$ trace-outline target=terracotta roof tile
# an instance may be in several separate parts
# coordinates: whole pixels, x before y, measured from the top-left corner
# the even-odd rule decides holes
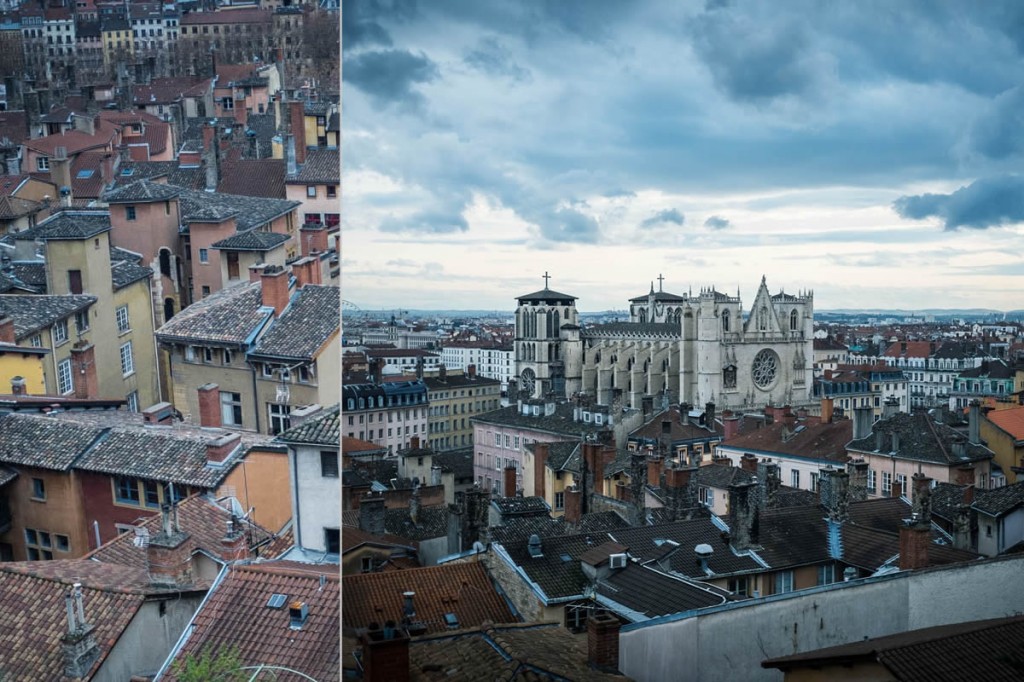
[[[251,336],[273,313],[262,307],[261,286],[259,281],[224,289],[194,303],[183,310],[157,330],[156,337],[160,342],[221,343],[241,346],[246,345]]]
[[[0,311],[14,319],[16,338],[20,340],[63,319],[67,318],[79,311],[87,308],[96,302],[97,298],[90,295],[21,295],[5,294],[0,296]]]
[[[840,420],[823,424],[818,420],[809,418],[796,426],[804,425],[803,429],[796,433],[784,435],[785,423],[776,422],[724,442],[723,446],[734,449],[754,450],[760,453],[774,453],[826,460],[843,463],[847,461],[846,446],[852,438],[852,420]]]
[[[462,627],[476,627],[486,622],[509,623],[517,621],[504,599],[496,590],[482,563],[474,562],[443,565],[392,572],[349,575],[342,579],[342,596],[345,606],[342,616],[342,628],[354,630],[367,627],[372,621],[382,625],[386,620],[402,621],[404,599],[403,592],[413,591],[416,620],[424,624],[428,633],[444,632],[448,630],[445,613],[454,613]]]
[[[1002,430],[1017,440],[1024,440],[1024,407],[1016,407],[1007,409],[990,411],[986,416],[987,420],[994,424]]]
[[[237,646],[242,663],[250,666],[259,664],[287,666],[321,682],[339,681],[341,650],[339,632],[340,604],[337,565],[324,567],[285,561],[273,561],[247,565],[233,565],[220,585],[212,591],[202,609],[195,616],[191,633],[175,660],[228,645]],[[308,616],[299,630],[290,627],[289,605],[297,601],[306,603]],[[282,608],[267,607],[268,601],[272,594],[283,594],[287,598]],[[172,682],[178,679],[172,672],[161,678]]]
[[[301,360],[309,360],[315,358],[326,344],[340,332],[339,312],[341,303],[339,287],[330,286],[306,285],[292,294],[291,301],[282,313],[262,336],[251,351],[252,355]]]
[[[310,149],[307,153],[305,162],[294,179],[289,179],[288,183],[323,184],[340,184],[340,152],[336,149]]]
[[[285,431],[277,436],[278,441],[295,444],[331,445],[337,447],[339,440],[339,429],[340,422],[339,409],[337,405],[320,414],[315,415],[303,423]]]
[[[283,159],[238,159],[231,161],[224,160],[221,165],[221,177],[218,187],[218,192],[243,196],[286,199],[285,179],[286,163]]]
[[[49,417],[19,414],[8,414],[0,418],[0,461],[11,464],[64,471],[70,467],[80,454],[100,437],[104,431],[97,428],[68,429],[64,424]]]

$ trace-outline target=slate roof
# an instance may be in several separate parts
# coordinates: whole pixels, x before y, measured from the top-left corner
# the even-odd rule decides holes
[[[538,557],[531,556],[528,549],[528,539],[524,537],[503,543],[502,546],[509,557],[545,594],[549,603],[559,600],[580,597],[586,590],[590,583],[581,568],[580,557],[591,548],[607,540],[607,536],[599,535],[592,537],[582,534],[542,538],[541,550],[542,555]]]
[[[519,408],[515,405],[488,412],[471,418],[472,423],[482,423],[541,431],[571,438],[578,439],[582,433],[595,433],[607,430],[607,426],[573,420],[573,406],[568,403],[556,405],[555,412],[552,416],[544,416],[543,412],[537,416],[521,414]]]
[[[276,440],[290,444],[306,444],[338,446],[339,442],[340,422],[339,407],[337,405],[313,416],[302,423],[283,432],[277,436]]]
[[[411,682],[437,682],[457,679],[462,680],[502,679],[511,682],[535,682],[539,680],[591,680],[595,682],[623,681],[630,679],[622,675],[600,672],[589,666],[586,639],[575,636],[556,623],[495,626],[487,625],[479,629],[461,630],[448,634],[439,634],[411,641],[409,649]]]
[[[602,533],[628,527],[629,523],[613,511],[588,513],[581,516],[580,523],[574,526],[565,521],[563,517],[551,517],[546,515],[505,517],[502,521],[502,525],[489,527],[490,541],[505,544],[511,542],[526,541],[530,535],[536,534],[543,538],[577,533],[592,534],[592,539],[602,537]]]
[[[978,367],[966,369],[961,371],[958,376],[962,378],[1012,379],[1015,374],[1014,369],[1005,361],[998,359],[986,360]]]
[[[608,602],[613,602],[629,610],[650,618],[720,605],[726,602],[727,598],[717,590],[704,586],[698,586],[688,581],[664,574],[652,568],[629,561],[624,569],[614,570],[604,579],[598,582],[596,588],[599,602],[628,617]],[[642,619],[630,617],[631,621],[635,622]]]
[[[60,422],[48,417],[22,414],[8,414],[0,417],[0,461],[10,464],[64,471],[68,470],[82,452],[100,437],[104,431],[97,428],[68,429]]]
[[[441,467],[442,472],[455,474],[456,482],[474,479],[473,460],[473,452],[472,448],[453,450],[434,454],[432,461],[433,465]]]
[[[121,635],[135,616],[147,596],[141,584],[148,581],[148,574],[137,569],[82,560],[14,562],[0,564],[0,618],[6,625],[0,632],[0,650],[4,651],[2,665],[5,676],[19,680],[47,679],[54,680],[65,679],[61,639],[67,631],[65,597],[74,582],[82,582],[83,608],[87,621],[95,627],[94,636],[100,647],[100,654],[87,679],[98,670]]]
[[[491,499],[491,503],[503,516],[520,515],[536,515],[541,514],[546,515],[550,512],[550,508],[542,497],[517,497],[495,497]]]
[[[427,386],[429,391],[446,390],[457,388],[500,385],[500,380],[482,376],[470,377],[465,374],[448,374],[443,380],[438,376],[425,376],[423,380]],[[377,352],[371,352],[370,357],[388,357]],[[424,355],[427,356],[435,356],[436,354]],[[407,357],[399,355],[398,357]]]
[[[968,679],[987,680],[1020,680],[1024,663],[1018,653],[1024,645],[1024,615],[1005,618],[959,623],[909,631],[767,660],[761,664],[766,668],[777,668],[784,671],[829,665],[849,665],[860,661],[880,663],[894,680],[901,682],[957,682]]]
[[[339,287],[329,286],[306,285],[292,294],[291,302],[260,338],[251,352],[252,355],[301,360],[313,360],[328,342],[340,332],[339,312],[341,303]]]
[[[581,338],[630,337],[646,337],[679,338],[681,334],[681,325],[666,323],[613,322],[604,324],[592,325],[585,328],[581,333]]]
[[[938,424],[927,412],[917,411],[911,414],[898,413],[873,425],[871,434],[866,438],[850,441],[847,447],[851,450],[874,453],[877,446],[876,433],[883,433],[883,452],[887,455],[891,450],[891,437],[895,432],[899,437],[897,458],[951,465],[993,458],[993,454],[987,447],[966,442],[966,437],[945,424]],[[964,443],[964,457],[955,454],[954,443]]]
[[[8,220],[12,220],[23,216],[32,214],[43,208],[43,204],[39,202],[17,197],[0,195],[0,219]]]
[[[40,262],[12,261],[9,270],[0,271],[0,293],[19,292],[45,293],[46,289],[45,264]]]
[[[387,534],[393,535],[418,541],[422,541],[447,536],[449,517],[449,511],[446,505],[428,506],[420,508],[416,523],[411,520],[408,509],[386,509],[384,515],[384,527]]]
[[[817,419],[809,418],[801,422],[797,422],[796,428],[804,427],[801,431],[785,435],[786,424],[779,421],[725,441],[722,445],[731,449],[756,451],[760,453],[775,453],[840,463],[845,463],[849,458],[845,450],[853,434],[852,420],[840,420],[823,424]]]
[[[14,239],[19,240],[79,240],[88,239],[111,229],[110,215],[108,211],[82,210],[64,210],[50,216],[33,227],[15,234]]]
[[[204,89],[209,87],[210,78],[189,77],[171,77],[154,79],[150,84],[135,85],[131,87],[133,100],[138,106],[146,106],[152,104],[168,104],[176,102],[183,97],[200,95]]]
[[[118,290],[133,283],[153,276],[153,271],[149,268],[137,264],[132,262],[122,261],[111,263],[111,279],[114,290]]]
[[[711,464],[699,467],[694,476],[699,485],[727,490],[730,485],[750,483],[756,479],[756,475],[738,467]]]
[[[235,216],[237,231],[241,232],[251,230],[262,226],[300,206],[301,202],[278,199],[215,193],[181,188],[179,199],[182,222],[219,222]]]
[[[204,496],[192,495],[177,505],[177,520],[182,531],[188,533],[194,541],[196,548],[226,560],[236,558],[225,551],[221,540],[225,537],[227,525],[233,516],[229,511]],[[146,548],[135,546],[135,533],[124,533],[83,557],[96,561],[148,569]],[[272,539],[272,534],[255,523],[241,520],[250,539],[250,548],[268,542]],[[146,528],[152,537],[161,531],[161,514],[149,514],[139,519],[134,525]]]
[[[264,252],[269,251],[285,243],[291,238],[286,234],[257,230],[251,230],[244,232],[239,232],[231,236],[213,243],[212,248],[223,250],[242,251],[257,251]]]
[[[722,435],[724,431],[723,427],[716,422],[711,430],[702,425],[692,423],[688,415],[684,417],[677,406],[673,406],[668,409],[661,411],[629,434],[630,439],[644,439],[650,441],[660,441],[662,435],[663,421],[670,421],[670,430],[668,436],[671,443],[690,440],[704,440]]]
[[[976,490],[974,499],[973,508],[992,516],[999,516],[1005,514],[1024,503],[1024,480],[1019,482],[997,488]]]
[[[5,485],[16,479],[19,475],[17,471],[6,466],[0,465],[0,487]]]
[[[548,443],[548,457],[546,466],[557,472],[565,469],[565,467],[574,453],[580,449],[580,443],[577,441],[559,441]],[[532,453],[536,452],[536,443],[524,447]]]
[[[546,288],[529,294],[516,297],[521,303],[528,300],[544,300],[548,301],[559,300],[564,300],[575,301],[576,297],[560,293]]]
[[[178,161],[130,161],[121,162],[119,171],[112,179],[115,188],[122,188],[144,179],[165,178],[168,185],[180,188],[202,190],[205,186],[205,169],[201,166],[180,168]],[[130,175],[125,175],[126,171],[131,171]]]
[[[102,198],[109,204],[134,203],[141,203],[170,200],[179,196],[182,188],[168,184],[154,182],[148,179],[141,179],[120,186],[106,193]]]
[[[339,681],[341,652],[338,625],[340,615],[339,578],[336,566],[320,566],[287,561],[274,561],[265,563],[232,566],[224,580],[209,595],[203,606],[195,615],[191,633],[175,659],[216,651],[228,644],[237,647],[243,664],[249,666],[262,664],[283,666],[297,670],[321,682]],[[288,604],[299,600],[308,606],[308,617],[300,629],[291,629]],[[266,607],[271,594],[286,594],[286,605],[281,608]],[[171,681],[179,679],[170,670],[162,679]]]
[[[653,294],[655,300],[658,301],[684,302],[688,300],[688,297],[682,296],[663,291],[653,292],[653,284],[651,293],[641,295],[630,299],[630,302],[647,302],[652,294]]]
[[[628,528],[609,533],[616,541],[629,547],[631,555],[645,562],[655,560],[666,556],[671,570],[687,577],[702,579],[709,577],[701,571],[693,549],[699,544],[709,544],[714,552],[708,560],[709,569],[718,576],[765,569],[751,556],[736,554],[731,547],[724,542],[722,531],[707,518],[702,518],[657,525]],[[665,540],[677,543],[679,547],[674,550]]]
[[[245,346],[252,334],[272,316],[272,310],[262,309],[261,286],[259,281],[224,289],[194,303],[177,314],[157,331],[156,336],[159,342],[212,343]]]
[[[86,309],[97,301],[96,296],[86,295],[23,295],[5,294],[0,296],[0,311],[14,320],[16,339],[19,340],[39,330],[47,328],[60,320],[67,318],[77,312]]]
[[[342,615],[342,628],[349,631],[367,627],[372,621],[382,625],[387,619],[401,623],[404,603],[403,592],[409,591],[416,592],[413,601],[417,620],[426,626],[428,633],[447,632],[445,613],[454,613],[461,627],[475,627],[487,622],[513,623],[518,621],[501,595],[497,592],[483,564],[479,562],[467,563],[454,563],[390,572],[347,575],[342,579],[342,598],[345,604]]]
[[[944,482],[937,482],[932,489],[930,500],[932,515],[950,522],[955,520],[958,508],[963,501],[965,491],[968,487]]]
[[[315,184],[338,185],[340,181],[340,151],[336,149],[318,149],[307,150],[306,159],[295,178],[286,180],[288,184]]]
[[[827,513],[821,506],[815,506],[765,510],[759,514],[757,543],[761,548],[757,552],[772,568],[777,569],[827,562],[832,558],[829,553],[828,526],[824,519]]]

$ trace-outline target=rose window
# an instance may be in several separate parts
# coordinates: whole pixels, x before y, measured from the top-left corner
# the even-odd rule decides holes
[[[752,369],[752,374],[753,380],[756,386],[763,389],[772,385],[776,380],[778,369],[778,357],[774,351],[768,349],[764,349],[758,353],[753,362]]]

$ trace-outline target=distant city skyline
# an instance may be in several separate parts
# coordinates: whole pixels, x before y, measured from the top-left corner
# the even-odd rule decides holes
[[[664,290],[680,294],[711,285],[751,302],[763,274],[772,292],[814,289],[816,309],[1021,308],[1024,288],[1024,178],[1016,174],[1024,149],[1021,43],[1013,31],[1024,15],[1016,3],[833,6],[811,3],[532,2],[450,3],[346,3],[343,29],[345,92],[343,297],[364,309],[513,309],[516,296],[542,288],[547,271],[552,289],[576,296],[582,311],[621,310],[664,275]]]

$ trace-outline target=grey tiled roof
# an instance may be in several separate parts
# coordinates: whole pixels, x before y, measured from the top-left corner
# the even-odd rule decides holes
[[[151,269],[132,262],[119,261],[111,263],[111,277],[114,290],[120,289],[133,283],[146,278],[150,277],[154,274]]]
[[[6,466],[0,465],[0,486],[3,486],[12,481],[19,475],[17,471]]]
[[[424,377],[424,383],[426,383],[429,391],[448,390],[455,388],[461,388],[483,386],[496,386],[501,384],[499,380],[481,376],[470,377],[466,374],[448,374],[443,380],[438,376],[430,376]],[[370,355],[380,357],[385,355],[379,352],[371,352]]]
[[[147,179],[143,179],[132,183],[121,186],[105,194],[103,198],[108,203],[124,203],[158,201],[165,201],[179,196],[181,189],[173,185],[157,183]]]
[[[73,240],[86,239],[110,230],[111,226],[109,211],[67,210],[53,215],[29,229],[15,234],[15,240]]]
[[[606,538],[606,532],[628,527],[629,523],[613,511],[583,514],[578,525],[574,526],[565,521],[563,517],[553,518],[547,515],[525,516],[512,516],[504,518],[501,526],[494,526],[489,529],[491,541],[506,544],[521,539],[525,541],[532,533],[543,537],[552,537],[575,533],[589,534],[600,543]]]
[[[312,360],[321,349],[339,330],[340,291],[338,287],[307,285],[294,293],[288,306],[259,340],[251,352],[252,355],[301,360]]]
[[[596,589],[597,594],[634,612],[641,613],[650,618],[719,605],[727,601],[726,597],[717,590],[693,584],[689,582],[628,561],[624,569],[612,571],[607,578],[598,582]]]
[[[506,541],[502,545],[509,557],[544,593],[549,600],[583,595],[589,585],[589,580],[582,571],[580,559],[581,555],[593,547],[607,541],[605,534],[596,534],[592,537],[582,534],[555,537],[542,537],[541,556],[531,556],[528,547],[528,536]]]
[[[290,236],[284,234],[257,230],[243,231],[211,244],[213,248],[224,250],[251,251],[268,251],[288,241]]]
[[[417,541],[427,540],[446,536],[448,531],[449,513],[447,505],[422,507],[414,524],[407,509],[391,509],[385,510],[385,533]]]
[[[179,199],[182,222],[203,221],[221,221],[235,216],[237,232],[248,231],[269,223],[273,219],[290,211],[301,205],[300,202],[281,199],[263,198],[214,193],[181,188]]]
[[[133,432],[112,430],[74,464],[76,469],[169,482],[210,489],[215,487],[227,476],[236,460],[244,451],[243,447],[221,466],[208,466],[206,442],[158,433]],[[64,422],[64,427],[70,430],[89,429],[80,425]]]
[[[129,262],[137,264],[141,263],[142,259],[141,255],[119,247],[111,246],[110,249],[110,258],[112,262],[121,261]]]
[[[492,497],[491,504],[503,515],[547,515],[550,510],[547,504],[543,498],[534,496],[530,497],[514,497]]]
[[[134,183],[141,179],[166,178],[167,184],[180,188],[193,189],[202,189],[205,184],[205,170],[201,167],[191,167],[179,168],[179,161],[129,161],[121,164],[121,169],[114,179],[115,187],[120,188]],[[126,170],[131,170],[131,175],[124,175]]]
[[[455,474],[456,483],[465,480],[473,480],[474,476],[473,465],[473,448],[463,448],[465,449],[453,450],[434,454],[432,461],[433,465],[441,467],[442,472]]]
[[[278,441],[295,444],[331,445],[337,447],[339,443],[340,423],[339,406],[335,406],[321,414],[316,415],[299,425],[285,431],[277,436]]]
[[[994,516],[1003,514],[1024,503],[1024,482],[1017,483],[993,489],[983,489],[975,491],[975,499],[973,505],[975,509]]]
[[[10,464],[66,471],[81,453],[103,434],[103,429],[85,427],[69,429],[64,423],[48,417],[22,414],[8,414],[0,418],[0,461]]]
[[[882,433],[882,452],[888,454],[892,451],[892,434],[899,435],[896,458],[952,465],[991,458],[993,454],[988,448],[967,442],[964,436],[945,424],[936,423],[933,417],[921,410],[911,414],[899,413],[875,423],[868,437],[850,441],[846,449],[867,452],[879,452],[876,433]],[[964,455],[957,454],[956,444],[962,444]]]
[[[261,310],[261,286],[259,281],[224,289],[187,307],[162,326],[156,333],[159,342],[214,343],[246,345],[250,337],[270,316],[271,312],[265,309]]]
[[[610,534],[615,541],[628,547],[630,555],[646,561],[665,556],[667,544],[661,541],[668,540],[679,544],[667,559],[672,571],[694,578],[706,578],[694,554],[694,548],[699,544],[709,544],[714,552],[708,560],[709,569],[719,575],[724,575],[758,570],[762,570],[761,565],[750,556],[737,554],[724,541],[722,533],[709,517],[651,526],[637,527],[614,531]]]
[[[13,318],[16,337],[19,340],[35,332],[48,327],[60,320],[68,317],[80,310],[86,309],[97,301],[96,297],[89,295],[17,295],[5,294],[0,296],[0,312]],[[69,328],[69,339],[72,332]]]
[[[294,180],[288,180],[289,183],[322,184],[339,184],[340,172],[340,152],[336,149],[312,149],[307,152],[306,159]]]
[[[685,302],[689,299],[684,296],[675,295],[667,292],[660,291],[658,292],[653,292],[654,298],[657,301]],[[650,294],[645,294],[630,299],[630,302],[646,302],[649,298]]]
[[[718,465],[709,465],[699,467],[695,474],[698,485],[722,489],[726,489],[731,485],[749,483],[756,479],[755,475],[738,467]]]
[[[503,408],[482,414],[472,418],[473,423],[483,423],[542,431],[572,438],[579,438],[582,433],[597,433],[609,428],[589,422],[573,421],[573,405],[565,403],[556,406],[554,414],[550,416],[538,415],[522,415],[516,405]]]
[[[675,324],[663,323],[649,323],[616,322],[590,326],[581,331],[581,337],[588,338],[593,338],[612,336],[650,336],[676,338],[681,336],[681,327]]]

